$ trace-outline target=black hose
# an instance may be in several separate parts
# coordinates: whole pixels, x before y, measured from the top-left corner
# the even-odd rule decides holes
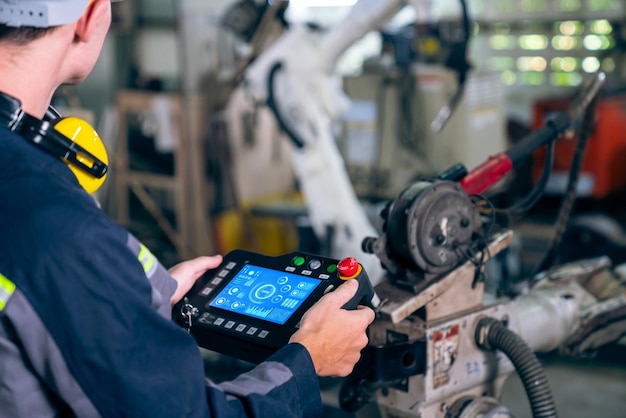
[[[522,216],[536,204],[542,196],[550,176],[552,169],[554,157],[555,141],[546,146],[547,148],[547,154],[545,158],[544,167],[540,178],[531,192],[520,201],[508,208],[500,210],[506,213],[511,217],[518,217]]]
[[[502,322],[492,318],[482,318],[476,329],[475,339],[480,348],[491,351],[496,350],[502,351],[513,364],[524,386],[534,418],[557,418],[556,408],[549,383],[541,364],[532,350],[519,336],[505,326]]]
[[[568,226],[575,202],[578,196],[577,189],[579,179],[588,143],[595,125],[595,111],[598,100],[596,96],[590,103],[585,110],[576,148],[570,168],[569,177],[567,188],[556,219],[554,232],[547,251],[542,259],[537,266],[534,273],[537,274],[551,267],[557,259],[563,237]]]
[[[276,62],[272,67],[268,76],[268,94],[267,105],[274,115],[279,126],[297,148],[301,149],[304,147],[305,143],[289,125],[283,116],[275,97],[275,80],[279,71],[283,69],[283,62]]]

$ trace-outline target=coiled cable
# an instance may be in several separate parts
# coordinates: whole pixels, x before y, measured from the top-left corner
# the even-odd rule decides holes
[[[488,317],[480,320],[476,329],[475,339],[478,346],[483,349],[490,351],[499,350],[503,352],[513,364],[522,382],[529,400],[534,418],[557,418],[556,408],[548,380],[541,364],[532,350],[519,336],[508,328],[500,321]]]

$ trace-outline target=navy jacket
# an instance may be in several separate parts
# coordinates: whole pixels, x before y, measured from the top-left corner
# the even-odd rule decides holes
[[[264,363],[233,381],[215,385],[204,377],[201,354],[192,337],[170,319],[169,300],[177,284],[150,252],[129,233],[111,220],[80,186],[66,165],[8,130],[0,126],[0,417],[29,418],[64,416],[93,417],[319,417],[322,408],[317,378],[308,352],[300,345],[290,344]]]

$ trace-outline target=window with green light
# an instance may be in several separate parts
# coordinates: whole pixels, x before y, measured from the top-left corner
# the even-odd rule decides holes
[[[601,66],[599,59],[596,57],[587,57],[582,60],[581,65],[582,69],[587,73],[594,73],[600,69],[600,64]]]
[[[597,20],[588,22],[589,29],[592,33],[600,35],[608,35],[612,33],[613,29],[612,25],[609,21],[605,19]]]
[[[618,10],[620,3],[618,0],[588,0],[588,6],[589,10],[594,11],[599,11]]]
[[[508,23],[502,22],[498,22],[493,24],[492,29],[494,33],[499,34],[508,35],[510,32],[510,26]]]
[[[493,21],[483,24],[480,29],[482,42],[473,44],[481,50],[492,50],[491,56],[478,58],[475,65],[499,72],[502,84],[506,86],[543,86],[547,85],[569,87],[579,86],[587,75],[601,70],[607,72],[615,71],[615,61],[609,57],[601,59],[602,51],[610,50],[616,46],[613,21],[617,21],[616,13],[598,13],[594,15],[606,17],[601,19],[577,20],[581,13],[593,11],[626,10],[626,5],[616,0],[560,0],[556,2],[541,0],[499,1],[491,3],[482,0],[486,10],[495,9],[495,13],[509,14],[511,21]],[[548,10],[561,14],[561,20],[531,19],[513,22],[512,9],[517,13],[544,13]]]
[[[547,48],[549,42],[548,37],[542,34],[528,34],[526,35],[521,35],[518,40],[519,45],[522,49],[529,50],[542,50]]]
[[[576,11],[580,10],[582,7],[582,5],[580,0],[559,0],[559,7],[561,11],[570,11],[568,12]]]
[[[565,36],[569,36],[581,34],[584,32],[584,26],[583,22],[579,21],[569,20],[570,21],[555,22],[555,32]]]
[[[578,70],[580,66],[580,59],[573,57],[556,57],[551,60],[550,64],[550,68],[554,71],[559,72],[572,72]]]
[[[515,46],[515,37],[508,35],[493,35],[490,39],[490,45],[492,49],[496,50],[500,50],[513,49]]]
[[[486,12],[487,8],[486,1],[480,0],[475,0],[470,2],[468,6],[471,8],[473,14],[479,15]]]
[[[523,11],[532,12],[542,12],[547,10],[548,6],[548,2],[544,0],[522,0],[521,3],[521,7]]]
[[[520,81],[522,84],[529,85],[538,86],[544,84],[545,80],[545,74],[542,72],[520,72],[519,75]]]
[[[511,57],[489,57],[486,61],[486,66],[490,69],[496,71],[500,71],[509,70],[514,68],[514,59]]]
[[[609,49],[613,47],[614,42],[611,37],[603,35],[590,34],[585,36],[583,40],[583,44],[585,48],[591,51],[605,50]]]
[[[540,56],[530,56],[526,57],[519,57],[517,60],[517,67],[519,71],[526,71],[541,72],[545,71],[547,66],[547,62],[545,58]]]
[[[495,6],[498,13],[504,13],[502,14],[512,13],[516,11],[517,1],[513,0],[500,0],[496,2],[495,1]]]
[[[578,36],[571,36],[557,35],[552,38],[552,47],[557,50],[567,51],[571,50],[580,49],[582,44],[582,39]]]
[[[551,74],[550,75],[550,84],[556,86],[578,86],[582,81],[582,75],[579,73],[560,73],[556,72]]]
[[[615,71],[616,67],[616,64],[613,58],[609,57],[606,57],[602,62],[601,66],[603,71],[610,72],[608,73]]]
[[[517,77],[516,73],[512,71],[508,70],[502,72],[500,76],[501,82],[505,85],[510,86],[515,84]]]

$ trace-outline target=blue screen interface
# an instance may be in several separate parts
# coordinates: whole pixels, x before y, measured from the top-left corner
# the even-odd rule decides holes
[[[314,290],[318,287],[322,280],[288,273],[253,265],[247,263],[237,274],[215,297],[210,303],[210,306],[280,324],[284,324]]]

